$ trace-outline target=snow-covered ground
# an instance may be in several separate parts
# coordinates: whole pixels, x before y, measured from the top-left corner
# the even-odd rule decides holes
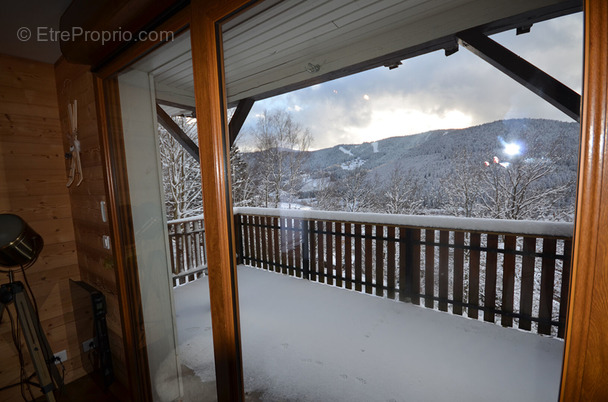
[[[241,326],[245,385],[249,400],[292,401],[554,401],[558,398],[564,341],[431,310],[405,303],[393,301],[248,267],[242,266],[238,270]],[[213,379],[212,342],[207,279],[203,278],[175,289],[175,297],[180,353],[185,370],[184,384],[187,395],[198,401],[214,393]]]

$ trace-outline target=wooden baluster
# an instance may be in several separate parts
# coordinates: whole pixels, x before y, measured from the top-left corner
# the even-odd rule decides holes
[[[248,240],[248,263],[250,266],[254,266],[254,260],[253,262],[255,250],[254,244],[255,240],[254,233],[254,218],[251,214],[247,217],[248,219],[247,228],[249,233]]]
[[[234,216],[234,220],[236,229],[236,238],[237,246],[236,244],[237,249],[236,251],[238,255],[237,264],[244,264],[244,239],[243,228],[244,230],[243,221],[243,216],[239,214]],[[204,240],[202,240],[200,244],[201,248],[201,264],[204,264],[204,257],[202,249]],[[201,239],[204,239],[204,236],[202,230],[202,220],[201,222]]]
[[[335,242],[336,262],[335,266],[336,278],[336,286],[342,287],[343,281],[343,277],[342,266],[343,268],[342,259],[342,222],[335,222]]]
[[[263,215],[260,219],[260,226],[261,246],[261,250],[262,268],[268,270],[269,268],[268,261],[267,246],[268,242],[267,238],[268,230],[267,217]]]
[[[479,279],[480,257],[480,233],[470,233],[470,252],[469,275],[469,284],[468,303],[472,306],[479,306]],[[478,315],[479,309],[475,307],[468,307],[468,317],[477,319]]]
[[[203,219],[201,222],[201,235],[202,237],[201,250],[203,261],[203,265],[207,265],[206,243],[205,236],[205,223]]]
[[[312,220],[308,223],[309,227],[309,251],[310,259],[310,281],[317,281],[317,277],[318,261],[316,257],[316,221]]]
[[[373,269],[372,244],[372,225],[365,225],[365,282],[366,286],[364,291],[369,294],[372,294],[373,282]]]
[[[531,322],[534,288],[536,241],[538,240],[534,237],[524,237],[522,264],[522,270],[520,302],[520,310],[519,329],[531,330]]]
[[[447,303],[448,295],[449,273],[449,231],[441,230],[439,236],[440,234],[439,244],[440,242],[439,251],[439,296],[440,300],[438,304],[439,310],[447,312],[448,308],[448,301]]]
[[[504,253],[502,295],[502,311],[508,313],[513,313],[514,291],[515,265],[516,236],[505,236],[504,243]],[[513,325],[513,320],[512,316],[503,314],[501,317],[501,326],[512,327]]]
[[[411,302],[417,305],[421,304],[420,303],[420,229],[399,228],[399,248],[400,252],[399,263],[399,300],[405,302]]]
[[[200,230],[201,223],[200,219],[193,222],[195,232],[193,241],[195,250],[196,260],[195,266],[198,268],[202,265],[202,258],[200,244],[201,246],[201,228]],[[236,246],[238,249],[238,230],[235,234],[237,243]],[[200,277],[197,273],[197,278]]]
[[[295,268],[294,253],[294,241],[293,218],[286,218],[286,228],[285,232],[286,238],[286,244],[288,252],[287,253],[288,259],[287,264],[289,268],[289,275],[294,277],[295,273],[294,266]]]
[[[463,298],[463,289],[464,277],[463,273],[464,261],[464,232],[456,231],[454,234],[454,270],[453,293],[454,304],[453,305],[453,314],[462,315],[463,310],[462,306]]]
[[[264,258],[263,254],[264,252],[264,239],[263,241],[264,231],[263,222],[264,216],[257,216],[255,224],[256,238],[256,259],[257,263],[256,266],[260,268],[264,268]]]
[[[266,221],[267,229],[266,231],[267,235],[267,249],[268,271],[275,271],[276,269],[274,254],[274,240],[273,236],[275,232],[274,229],[274,217],[267,217]]]
[[[485,310],[484,313],[484,320],[490,322],[495,322],[496,294],[497,263],[498,236],[494,234],[487,234],[487,240],[486,267],[485,294],[484,303]]]
[[[390,225],[387,229],[387,296],[390,300],[395,298],[395,257],[396,259],[395,250],[395,227]]]
[[[310,273],[310,253],[309,244],[310,236],[308,227],[309,221],[303,220],[301,223],[301,231],[302,253],[302,277],[307,280],[311,280]]]
[[[352,289],[352,278],[353,274],[352,269],[352,246],[351,227],[351,223],[345,223],[344,227],[345,239],[345,279],[346,277],[345,285],[346,289]]]
[[[326,274],[325,273],[324,253],[323,242],[323,226],[324,226],[322,221],[317,221],[317,241],[318,261],[317,260],[318,267],[318,279],[320,283],[325,283]]]
[[[560,301],[559,318],[558,337],[563,339],[565,334],[565,328],[567,317],[570,277],[571,267],[572,239],[564,240],[564,259],[563,259],[561,284]]]
[[[355,245],[355,291],[361,291],[362,289],[362,230],[361,232],[362,225],[358,223],[354,223],[355,231],[355,235],[354,239]]]
[[[551,335],[551,328],[553,296],[555,269],[556,239],[543,238],[543,254],[542,263],[541,284],[540,295],[539,318],[538,332],[541,334]]]
[[[280,218],[274,216],[272,222],[273,227],[272,232],[273,230],[273,248],[274,272],[281,272],[280,246]]]
[[[434,308],[434,299],[433,299],[435,287],[435,280],[434,276],[435,266],[435,260],[434,256],[435,246],[433,245],[435,241],[435,230],[426,229],[425,232],[425,244],[426,242],[425,251],[425,307],[430,308]]]
[[[248,218],[249,245],[248,246],[249,250],[248,254],[249,264],[251,267],[255,266],[255,245],[256,241],[255,232],[255,217],[251,214]]]
[[[326,237],[326,262],[327,284],[333,285],[334,281],[333,276],[334,278],[333,249],[333,241],[332,243],[333,235],[333,230],[332,226],[333,226],[332,222],[328,221],[325,224],[326,234],[325,239]]]
[[[287,222],[287,218],[279,218],[280,224],[280,232],[281,254],[281,272],[286,275],[288,272],[289,265],[287,247],[288,249],[288,237],[290,233],[288,230]]]
[[[384,226],[380,225],[376,225],[375,229],[376,237],[376,254],[375,265],[376,269],[375,276],[375,281],[376,295],[384,297],[384,239],[383,241],[384,233]]]
[[[301,233],[302,229],[301,225],[302,223],[299,219],[294,219],[293,228],[294,247],[295,269],[295,276],[301,278],[302,276],[301,251]]]

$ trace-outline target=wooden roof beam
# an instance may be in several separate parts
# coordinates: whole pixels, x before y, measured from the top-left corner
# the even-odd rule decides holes
[[[233,146],[240,131],[248,115],[252,108],[255,101],[251,98],[247,98],[239,101],[234,114],[229,124],[229,132],[230,146]]]
[[[557,108],[576,121],[580,123],[580,114],[581,96],[562,83],[485,35],[480,30],[474,29],[461,32],[456,35],[461,41],[464,47],[512,78]]]
[[[159,105],[163,105],[180,109],[186,110],[192,113],[192,117],[195,118],[196,116],[196,108],[193,106],[188,105],[181,103],[175,102],[168,100],[161,99],[157,99],[157,104]]]
[[[157,102],[156,109],[158,122],[172,135],[179,144],[183,146],[186,150],[196,161],[200,163],[199,148],[194,142],[161,107]]]

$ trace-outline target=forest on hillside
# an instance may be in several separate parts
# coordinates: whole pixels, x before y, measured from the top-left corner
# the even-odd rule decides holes
[[[241,152],[236,145],[231,150],[233,201],[235,206],[302,208],[320,210],[401,214],[432,215],[563,221],[572,222],[574,212],[579,124],[540,119],[519,119],[503,120],[463,129],[440,130],[360,144],[344,144],[329,148],[311,151],[312,136],[285,111],[267,111],[251,134],[254,152]],[[202,203],[199,166],[161,127],[160,132],[161,153],[168,218],[175,219],[202,214]],[[191,118],[175,118],[186,134],[196,141],[196,126]]]

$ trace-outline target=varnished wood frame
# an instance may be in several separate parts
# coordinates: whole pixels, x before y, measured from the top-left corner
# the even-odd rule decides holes
[[[112,234],[112,243],[116,265],[115,269],[123,332],[123,341],[131,401],[152,401],[151,382],[149,372],[147,349],[137,263],[130,202],[128,179],[126,175],[126,158],[124,152],[124,144],[117,78],[113,77],[105,80],[94,78],[102,152],[104,160],[110,229]]]
[[[179,32],[190,26],[191,34],[196,103],[197,109],[206,111],[198,115],[198,123],[205,219],[207,223],[206,240],[208,247],[209,278],[217,392],[219,401],[243,401],[244,397],[235,259],[233,248],[234,241],[229,174],[229,154],[225,96],[220,92],[223,87],[220,39],[217,22],[251,1],[236,2],[218,1],[215,8],[206,1],[187,7],[156,30]],[[117,74],[164,43],[158,42],[141,42],[134,45],[106,64],[97,68],[95,81],[107,182],[111,227],[117,263],[117,281],[120,295],[124,342],[132,401],[149,401],[152,396],[141,304],[133,302],[141,300],[127,176],[117,80]],[[202,16],[191,26],[192,15]]]
[[[117,78],[118,73],[134,62],[163,44],[157,40],[137,43],[95,72],[94,80],[100,136],[101,150],[103,156],[110,228],[112,235],[112,244],[116,265],[115,269],[123,332],[123,341],[128,379],[129,397],[131,401],[138,402],[152,401],[152,383],[150,378],[146,340],[134,235],[132,220],[129,187],[127,174],[118,83]],[[176,34],[188,28],[190,20],[190,8],[186,7],[177,13],[169,20],[157,28],[158,31],[172,31]]]
[[[564,401],[593,401],[608,400],[608,1],[585,0],[585,28],[582,115],[575,229],[571,286],[563,372],[560,399]]]
[[[209,282],[218,401],[244,401],[244,392],[236,262],[236,256],[234,250],[235,238],[232,209],[229,156],[230,140],[226,111],[227,107],[224,78],[220,22],[253,1],[216,1],[194,0],[191,5],[192,11],[191,35],[195,96],[203,188],[204,214],[208,254]]]
[[[585,55],[581,150],[580,154],[572,280],[561,393],[561,401],[582,400],[595,400],[608,396],[606,381],[608,362],[608,309],[608,232],[601,225],[608,222],[608,183],[604,179],[608,174],[607,125],[607,79],[608,7],[604,1],[585,0]],[[231,247],[233,243],[232,218],[228,208],[230,200],[228,160],[226,153],[227,127],[224,117],[225,101],[222,65],[219,59],[221,52],[221,41],[217,22],[251,2],[245,0],[215,1],[193,0],[191,7],[192,19],[191,32],[193,47],[196,105],[199,112],[199,127],[201,150],[206,218],[210,222],[207,240],[211,243],[209,258],[217,383],[219,400],[243,400],[242,370],[235,263]],[[144,44],[133,48],[100,70],[99,77],[106,78],[150,50],[152,46]],[[129,296],[121,289],[121,299],[129,301]],[[122,249],[115,239],[115,249]]]

